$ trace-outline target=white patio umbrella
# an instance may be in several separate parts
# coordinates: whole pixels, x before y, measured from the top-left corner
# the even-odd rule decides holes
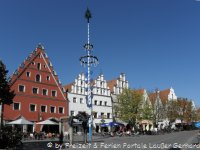
[[[45,120],[37,123],[35,124],[46,125],[57,125],[59,124],[50,120]]]
[[[7,123],[5,124],[12,125],[33,125],[33,123],[27,120],[22,116],[23,117],[21,117],[18,119]]]

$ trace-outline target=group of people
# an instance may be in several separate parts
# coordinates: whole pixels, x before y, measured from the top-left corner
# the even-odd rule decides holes
[[[29,139],[42,140],[47,138],[52,139],[56,137],[59,137],[59,134],[55,133],[50,133],[52,132],[46,133],[41,131],[39,132],[34,131],[33,133],[28,133],[24,132],[23,134],[23,138],[25,139]]]
[[[109,134],[112,136],[116,136],[115,135],[119,136],[128,135],[126,136],[135,135],[139,135],[137,134],[144,135],[155,135],[161,133],[169,132],[170,131],[169,127],[160,126],[159,129],[157,126],[153,127],[152,125],[138,124],[135,125],[135,126],[128,124],[126,126],[124,125],[120,125],[108,127],[105,127],[101,128],[101,131],[102,135]]]

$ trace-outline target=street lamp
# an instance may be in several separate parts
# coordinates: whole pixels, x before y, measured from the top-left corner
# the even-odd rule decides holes
[[[92,17],[90,12],[88,8],[85,13],[85,18],[87,19],[88,31],[88,35],[87,33],[88,38],[87,42],[84,46],[85,52],[86,50],[86,55],[81,57],[79,59],[82,66],[86,67],[87,65],[87,87],[86,89],[87,93],[86,100],[87,106],[89,109],[89,123],[88,121],[89,127],[89,141],[92,142],[92,127],[93,123],[92,110],[92,93],[90,77],[91,75],[91,68],[92,66],[96,67],[98,63],[98,59],[97,57],[92,55],[93,46],[90,42],[90,38],[89,34],[90,32],[89,28],[90,18]]]

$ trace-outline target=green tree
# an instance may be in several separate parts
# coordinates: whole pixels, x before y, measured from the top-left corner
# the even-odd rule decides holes
[[[152,120],[153,118],[153,110],[152,106],[147,102],[149,101],[145,101],[142,108],[141,113],[142,111],[141,118],[139,119],[143,119]]]
[[[116,104],[115,110],[118,114],[119,119],[125,122],[130,122],[134,123],[138,119],[140,114],[141,114],[141,108],[142,100],[143,98],[141,94],[138,94],[136,90],[126,89],[124,89],[122,93],[117,97],[119,102],[117,106]]]
[[[186,109],[185,113],[184,118],[185,121],[190,122],[192,121],[192,113],[193,115],[192,111],[193,113],[192,106],[192,102],[191,101],[187,101]]]
[[[191,122],[192,121],[192,117],[193,111],[192,102],[187,99],[188,98],[182,98],[184,99],[180,99],[176,102],[178,102],[179,110],[179,118],[183,121],[187,122]]]
[[[8,70],[6,70],[6,67],[2,61],[0,59],[0,105],[2,106],[1,109],[1,120],[0,129],[1,129],[3,125],[4,107],[5,103],[7,105],[9,105],[13,103],[13,99],[15,95],[14,92],[15,91],[11,91],[9,83],[7,77]]]
[[[169,122],[174,122],[178,117],[179,119],[179,114],[180,106],[179,106],[177,101],[176,100],[172,100],[167,102],[169,103],[166,105],[168,105],[167,109],[168,107],[167,112],[167,118],[171,121]]]

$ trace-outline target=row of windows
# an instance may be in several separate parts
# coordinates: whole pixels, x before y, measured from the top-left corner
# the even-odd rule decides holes
[[[110,119],[111,117],[111,113],[108,113],[106,114],[103,112],[102,111],[98,117],[98,113],[96,112],[94,112],[93,115],[94,118],[99,118]],[[71,116],[75,116],[75,112],[72,110],[70,113]]]
[[[95,100],[94,102],[94,106],[95,105],[103,106],[103,101],[99,101],[99,104],[97,100]],[[104,106],[107,106],[107,101],[104,101]]]
[[[41,65],[42,67],[41,63],[37,63],[37,69],[40,70],[41,70]],[[35,62],[33,60],[32,65],[35,65]],[[46,68],[48,67],[44,64],[43,67]]]
[[[21,110],[21,103],[14,102],[13,105],[13,110]],[[37,105],[35,104],[30,104],[29,107],[29,111],[32,112],[36,112],[37,110]],[[47,114],[47,106],[45,105],[41,105],[40,108],[40,112],[46,112]],[[56,113],[56,106],[50,106],[49,111],[51,113]],[[64,114],[64,108],[62,107],[58,107],[58,113],[60,114]]]
[[[75,97],[73,97],[73,103],[77,103],[77,98]],[[84,104],[83,98],[80,98],[80,102],[79,100],[80,104]]]
[[[35,81],[37,82],[41,82],[41,75],[39,74],[38,73],[35,77]],[[26,76],[29,77],[31,77],[31,72],[26,72]],[[50,76],[46,76],[46,81],[50,81]]]
[[[25,85],[19,85],[18,87],[18,91],[21,92],[25,92]],[[39,94],[39,88],[37,87],[32,87],[32,93],[35,94]],[[48,96],[48,89],[44,89],[43,87],[42,91],[42,95],[47,96]],[[56,97],[57,97],[57,91],[55,90],[51,90],[51,96]]]
[[[107,106],[107,100],[106,102],[105,100],[103,105],[103,101],[99,101],[99,104],[97,101],[97,100],[94,101],[94,105],[104,106],[102,105]],[[75,97],[73,97],[73,103],[77,103],[77,98]],[[83,98],[80,98],[80,103],[83,104],[84,103]]]

